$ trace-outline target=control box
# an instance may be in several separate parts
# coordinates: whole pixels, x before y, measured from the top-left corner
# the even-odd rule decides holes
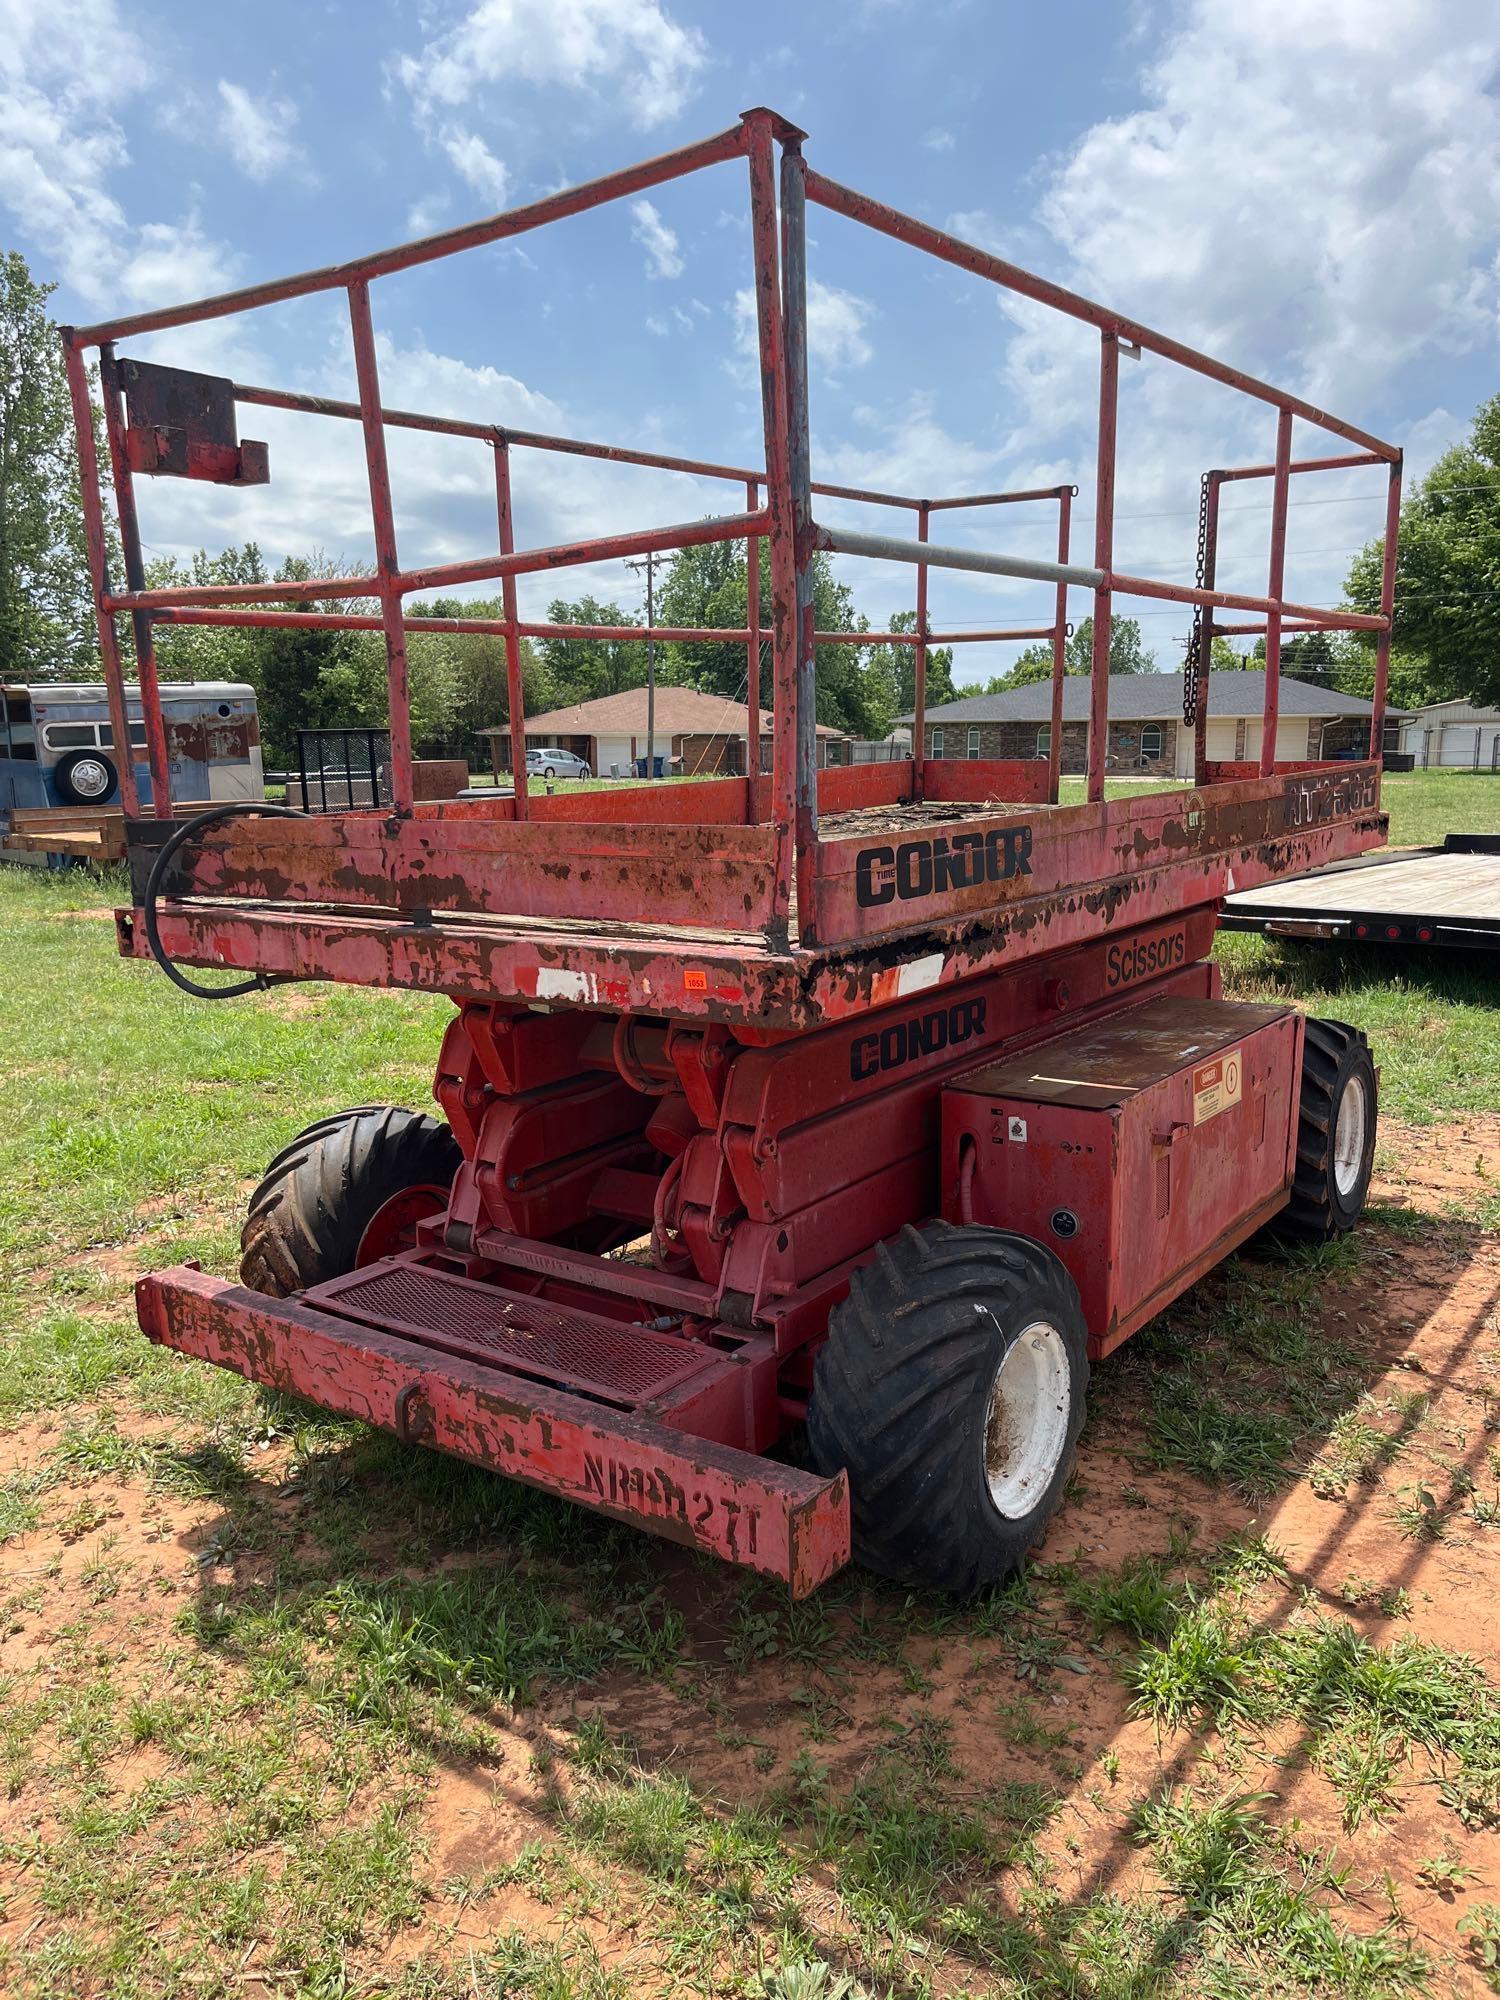
[[[943,1092],[942,1180],[944,1215],[1022,1233],[1051,1248],[1079,1288],[1093,1357],[1100,1359],[1278,1212],[1288,1198],[1294,1167],[1303,1031],[1302,1016],[1291,1008],[1207,999],[1165,997],[1152,1000],[955,1079]]]

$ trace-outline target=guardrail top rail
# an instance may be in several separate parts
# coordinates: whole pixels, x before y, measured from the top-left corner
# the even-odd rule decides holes
[[[699,892],[702,921],[722,921],[732,905],[744,926],[785,941],[792,919],[803,946],[828,941],[829,887],[819,870],[814,650],[824,644],[897,644],[913,649],[914,723],[906,796],[921,800],[936,782],[925,748],[926,664],[932,645],[1022,638],[1052,641],[1052,697],[1046,799],[1058,801],[1069,588],[1091,592],[1093,628],[1087,799],[1104,813],[1111,613],[1115,596],[1163,599],[1194,607],[1196,625],[1188,681],[1199,786],[1215,780],[1204,746],[1213,631],[1265,630],[1266,692],[1257,773],[1274,774],[1280,648],[1284,630],[1369,630],[1378,636],[1370,757],[1381,754],[1402,470],[1400,449],[1306,401],[824,176],[803,162],[804,132],[763,106],[713,136],[539,201],[364,257],[181,305],[63,330],[100,645],[116,742],[129,741],[117,618],[129,614],[144,716],[153,814],[170,821],[174,807],[153,640],[157,623],[338,627],[382,632],[386,657],[392,829],[414,816],[407,634],[434,630],[498,634],[506,641],[514,800],[471,803],[441,822],[455,841],[474,837],[474,818],[528,820],[520,641],[529,635],[744,642],[750,742],[759,742],[762,638],[771,644],[772,774],[763,788],[752,755],[739,795],[739,839],[719,808],[707,832],[730,877]],[[497,242],[735,159],[747,169],[764,465],[745,467],[388,408],[381,402],[371,284],[409,268]],[[811,477],[808,412],[805,204],[809,201],[1099,330],[1100,354],[1093,561],[1075,561],[1069,548],[1072,484],[1008,493],[924,498],[828,484]],[[267,407],[359,423],[363,434],[377,565],[371,574],[242,585],[147,587],[133,481],[139,473],[254,485],[270,477],[266,447],[237,437],[238,408]],[[1149,352],[1267,405],[1277,413],[1272,461],[1206,473],[1197,584],[1189,586],[1116,571],[1112,549],[1120,352]],[[743,630],[523,622],[515,578],[603,559],[745,540],[750,614]],[[359,392],[355,403],[224,380],[122,357],[119,343],[327,290],[345,293]],[[744,505],[712,517],[539,548],[515,548],[510,489],[515,449],[577,454],[728,482]],[[1374,615],[1290,603],[1282,596],[1291,475],[1366,465],[1389,468],[1381,607]],[[385,444],[392,427],[474,440],[492,454],[497,544],[474,559],[402,568]],[[911,563],[916,569],[915,624],[908,632],[815,632],[810,567],[818,550]],[[930,630],[927,597],[931,569],[967,570],[1051,585],[1049,616],[1027,625],[986,632]],[[1271,479],[1271,548],[1263,595],[1214,587],[1219,485],[1245,477]],[[1057,505],[1057,558],[1052,561],[931,540],[934,512],[1029,502]],[[98,350],[99,380],[125,585],[111,581],[88,368],[89,351]],[[415,593],[499,581],[503,616],[446,618],[405,609]],[[820,524],[813,507],[821,496],[914,512],[915,537]],[[566,815],[573,822],[657,821],[657,831],[693,818],[690,800],[662,810],[636,794],[628,808],[608,796]],[[1354,447],[1335,456],[1292,459],[1294,419]],[[596,829],[592,851],[614,853],[625,885],[632,839],[651,827],[618,825],[613,845]],[[136,773],[127,757],[119,774],[127,818],[141,817]],[[761,542],[770,554],[771,628],[760,631]],[[621,917],[672,922],[654,893]],[[1264,627],[1214,624],[1223,611],[1258,613]],[[1001,766],[975,767],[976,800]],[[935,796],[966,796],[947,773]]]

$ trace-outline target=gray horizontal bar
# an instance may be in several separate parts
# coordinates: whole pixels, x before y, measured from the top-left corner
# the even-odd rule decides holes
[[[1105,573],[1096,568],[985,552],[886,535],[814,526],[816,546],[832,552],[946,568],[996,574],[1052,583],[1059,582],[1091,589],[1103,587]]]

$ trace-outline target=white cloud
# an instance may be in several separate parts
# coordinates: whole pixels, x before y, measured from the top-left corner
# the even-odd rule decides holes
[[[497,209],[503,207],[509,183],[508,171],[504,163],[494,156],[480,136],[461,127],[447,127],[440,136],[442,148],[452,166],[475,192]]]
[[[642,198],[631,205],[631,235],[646,251],[648,277],[672,279],[681,275],[685,267],[676,233],[666,225],[654,204]]]
[[[195,220],[131,227],[111,185],[131,158],[118,115],[159,80],[144,45],[122,20],[114,0],[0,0],[0,197],[25,235],[52,263],[41,275],[60,275],[84,299],[95,305],[153,296],[149,288],[160,283],[153,300],[213,289],[231,268],[227,254],[204,238]]]
[[[1500,60],[1500,18],[1488,0],[1270,0],[1253,9],[1194,0],[1163,39],[1141,79],[1141,108],[1090,127],[1051,172],[1036,218],[1052,240],[1040,253],[1028,241],[1020,261],[1377,432],[1404,401],[1402,371],[1494,342],[1500,287],[1500,110],[1492,91]],[[1122,567],[1182,578],[1190,575],[1198,471],[1205,465],[1271,456],[1275,414],[1149,357],[1122,370],[1117,559]],[[1092,435],[1097,395],[1098,335],[1008,294],[1001,305],[1013,328],[1002,371],[1017,413],[1010,444],[1018,458],[1065,444],[1081,467],[1081,514],[1092,508]],[[1300,487],[1293,497],[1321,503],[1293,520],[1289,592],[1336,600],[1352,546],[1380,529],[1378,473]],[[1229,537],[1227,587],[1264,585],[1266,527],[1259,489],[1248,489]],[[1338,448],[1300,425],[1295,450]],[[954,218],[960,233],[985,238],[985,217]],[[1360,506],[1336,504],[1348,492],[1370,496]],[[1319,557],[1298,558],[1298,539]]]
[[[406,219],[408,232],[415,237],[425,236],[434,232],[441,226],[451,205],[451,199],[446,190],[422,198],[408,206]]]
[[[242,430],[269,443],[273,478],[263,487],[205,489],[189,482],[141,482],[143,538],[153,550],[189,558],[195,548],[258,540],[269,562],[316,547],[355,563],[373,559],[368,478],[358,423],[259,408],[242,412]],[[646,525],[690,521],[726,509],[725,490],[718,482],[519,447],[511,455],[517,542],[520,547],[551,546]],[[474,558],[495,548],[493,456],[484,443],[391,428],[387,442],[400,557],[407,567]],[[565,405],[497,368],[376,333],[382,398],[386,405],[565,436],[589,433]],[[549,599],[592,593],[631,604],[636,587],[618,562],[603,562],[518,579],[522,615],[541,618]],[[323,340],[310,370],[293,376],[295,387],[348,399],[352,370],[347,323],[331,301],[322,320]],[[233,320],[184,331],[207,336],[203,353],[183,352],[181,332],[164,336],[163,355],[212,368],[225,360],[215,339]],[[270,363],[241,351],[232,366],[244,377],[264,380]],[[457,595],[496,595],[498,584],[478,584]]]
[[[1269,0],[1252,10],[1200,0],[1144,77],[1145,109],[1092,127],[1059,171],[1042,204],[1042,218],[1087,284],[1102,284],[1142,317],[1156,316],[1250,365],[1289,359],[1307,393],[1360,400],[1394,369],[1430,347],[1461,351],[1493,335],[1497,288],[1493,262],[1500,240],[1500,108],[1490,91],[1500,62],[1500,18],[1487,0]]]
[[[229,288],[235,266],[221,245],[204,236],[195,215],[180,224],[145,223],[136,233],[136,249],[123,276],[124,287],[131,299],[143,305],[178,302],[203,297]]]
[[[300,150],[291,137],[297,118],[296,106],[288,99],[256,99],[241,85],[221,78],[217,89],[225,111],[223,130],[231,153],[239,167],[254,181],[266,181],[276,172],[301,159]]]
[[[927,131],[922,143],[927,149],[937,153],[946,153],[954,150],[956,143],[955,135],[950,129],[937,127]]]
[[[815,279],[809,279],[807,297],[808,346],[811,358],[832,372],[869,362],[873,351],[864,330],[876,311],[869,302],[855,294]]]
[[[697,28],[681,26],[658,0],[475,0],[461,21],[430,39],[417,54],[400,57],[396,70],[419,104],[457,107],[495,87],[513,88],[518,82],[609,92],[634,125],[647,128],[674,118],[685,106],[708,57],[706,43]]]
[[[864,332],[876,310],[868,300],[810,277],[807,289],[807,335],[810,361],[831,376],[869,362],[874,351]],[[735,347],[741,363],[735,372],[748,383],[758,356],[755,290],[746,286],[735,293],[731,308],[734,321]]]

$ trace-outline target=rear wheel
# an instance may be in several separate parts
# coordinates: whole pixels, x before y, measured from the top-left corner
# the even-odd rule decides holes
[[[848,1469],[856,1558],[902,1583],[966,1593],[1009,1577],[1037,1544],[1062,1497],[1084,1416],[1088,1368],[1086,1331],[1074,1281],[1050,1250],[1026,1237],[984,1227],[936,1222],[903,1230],[851,1279],[849,1296],[831,1314],[828,1340],[818,1355],[807,1426],[811,1458],[824,1474]]]
[[[1365,1206],[1372,1169],[1377,1119],[1377,1078],[1367,1040],[1363,1032],[1345,1023],[1310,1017],[1306,1023],[1299,1106],[1295,1169],[1291,1200],[1274,1225],[1278,1233],[1302,1241],[1326,1242],[1351,1230]]]
[[[308,1127],[272,1160],[252,1199],[242,1234],[241,1280],[247,1287],[280,1298],[344,1274],[371,1260],[406,1246],[419,1220],[442,1209],[462,1157],[447,1125],[430,1116],[397,1107],[366,1106],[335,1114]]]

